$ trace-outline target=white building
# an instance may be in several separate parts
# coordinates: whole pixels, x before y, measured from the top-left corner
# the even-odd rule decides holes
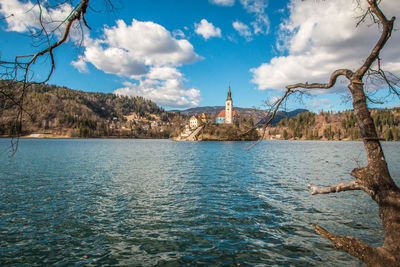
[[[196,129],[198,126],[198,118],[197,120],[196,116],[193,115],[190,119],[189,121],[189,125],[191,129]]]

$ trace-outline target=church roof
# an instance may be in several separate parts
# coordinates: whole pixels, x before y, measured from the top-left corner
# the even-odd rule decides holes
[[[226,115],[225,110],[226,109],[222,110],[221,110],[217,117],[224,117],[225,119],[225,113]],[[233,111],[233,117],[237,116],[236,115],[236,111],[234,109]]]

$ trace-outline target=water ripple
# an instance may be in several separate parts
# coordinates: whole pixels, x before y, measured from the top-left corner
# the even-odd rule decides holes
[[[361,192],[311,197],[306,184],[329,185],[350,179],[348,173],[360,162],[365,165],[362,142],[301,142],[281,141],[263,142],[248,152],[243,150],[244,142],[206,142],[198,143],[157,140],[94,140],[21,140],[19,151],[12,162],[2,153],[0,167],[0,265],[36,266],[41,265],[124,265],[141,266],[145,265],[192,266],[248,265],[265,266],[275,265],[298,266],[360,266],[359,262],[345,253],[334,249],[329,243],[316,234],[310,224],[317,223],[338,234],[351,235],[373,245],[381,244],[383,235],[375,203]],[[393,177],[400,177],[400,143],[383,143]],[[7,146],[10,140],[0,139],[0,147]]]

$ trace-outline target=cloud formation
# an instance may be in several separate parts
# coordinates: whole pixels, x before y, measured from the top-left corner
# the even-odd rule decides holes
[[[270,25],[268,17],[265,11],[268,5],[268,0],[240,0],[240,2],[243,6],[246,11],[254,16],[255,19],[251,24],[253,28],[254,34],[268,34],[269,32]]]
[[[183,83],[181,77],[176,78],[162,79],[163,80],[147,78],[140,80],[139,83],[126,82],[124,83],[125,87],[116,90],[114,93],[121,95],[138,96],[138,95],[151,100],[162,105],[175,108],[181,108],[194,107],[199,105],[201,99],[199,90],[193,88],[187,89]]]
[[[59,26],[60,22],[64,21],[73,9],[73,7],[67,3],[62,4],[56,8],[42,8],[42,12],[38,5],[33,3],[29,1],[25,2],[21,2],[17,0],[0,0],[0,15],[6,18],[5,20],[7,23],[7,30],[21,33],[26,32],[30,30],[34,30],[41,29],[40,16],[41,11],[42,13],[42,23],[45,27],[48,32],[55,30]],[[58,32],[62,32],[59,29]]]
[[[0,17],[4,17],[4,19],[7,24],[6,30],[21,33],[27,33],[32,35],[32,39],[38,43],[45,43],[45,36],[43,28],[48,35],[49,39],[53,42],[56,38],[60,38],[64,33],[66,24],[66,20],[70,15],[74,8],[66,1],[56,6],[49,5],[48,1],[43,1],[40,9],[36,1],[0,0]],[[75,45],[79,45],[82,40],[83,35],[87,34],[88,30],[86,27],[80,27],[77,21],[74,21],[69,32],[68,40],[73,42]]]
[[[138,21],[134,19],[130,25],[121,20],[116,21],[116,26],[105,28],[103,36],[97,39],[91,39],[86,31],[83,47],[85,53],[70,63],[80,72],[87,72],[89,63],[106,73],[113,74],[131,79],[133,81],[123,83],[125,87],[118,89],[115,93],[135,96],[139,95],[152,100],[161,105],[169,107],[190,107],[197,106],[200,101],[200,91],[193,88],[187,88],[184,84],[184,78],[177,68],[181,65],[193,63],[201,58],[194,51],[192,44],[187,40],[183,39],[186,35],[180,30],[175,30],[172,34],[162,26],[150,21],[146,22]],[[29,1],[25,2],[14,0],[0,0],[0,15],[6,17],[7,31],[24,32],[34,32],[41,29],[39,18],[40,10],[38,6]],[[63,34],[64,27],[60,23],[65,20],[74,8],[68,4],[64,4],[54,8],[42,8],[42,21],[49,33],[56,28],[55,36]],[[77,44],[81,37],[80,30],[73,27],[70,33],[70,39]]]
[[[203,19],[199,22],[201,23],[195,23],[195,32],[199,35],[200,35],[205,39],[207,40],[212,37],[221,37],[221,29],[217,27],[216,27],[211,23],[206,20],[207,19]]]
[[[251,69],[253,76],[252,82],[256,84],[259,89],[283,89],[285,85],[301,82],[327,82],[331,73],[338,68],[347,68],[353,70],[360,66],[375,44],[380,34],[379,28],[368,21],[356,28],[357,16],[362,15],[362,10],[356,8],[355,1],[340,0],[334,1],[293,1],[289,4],[290,15],[288,19],[281,24],[281,48],[287,52],[287,56],[277,56],[255,68]],[[400,55],[395,47],[400,41],[400,33],[395,31],[381,54],[383,67],[391,72],[400,73]],[[381,8],[389,16],[400,13],[400,6],[396,0],[382,1]],[[344,84],[339,84],[333,90],[344,88]],[[398,22],[395,28],[399,27]]]
[[[172,33],[173,37],[176,38],[185,38],[185,34],[182,30],[178,29],[175,29]]]
[[[77,60],[71,62],[71,66],[72,64],[79,72],[84,73],[88,72],[88,68],[85,60],[83,56],[79,55]]]
[[[235,0],[208,0],[212,3],[217,5],[226,6],[233,6],[235,2]]]
[[[246,38],[247,42],[248,41],[252,40],[251,35],[252,37],[252,33],[248,25],[245,24],[239,21],[236,21],[232,23],[233,28],[237,31],[238,31],[239,35]]]
[[[270,23],[267,15],[265,11],[268,5],[268,0],[240,0],[240,2],[243,7],[249,14],[253,15],[254,19],[251,23],[252,29],[247,25],[239,21],[235,21],[233,24],[234,29],[238,31],[238,33],[248,41],[252,40],[252,35],[263,34],[268,34],[270,30]],[[232,6],[235,4],[235,0],[208,0],[214,4],[224,6]]]
[[[150,21],[144,22],[133,19],[131,24],[127,25],[124,21],[118,20],[115,26],[104,29],[104,34],[101,38],[93,40],[87,37],[84,44],[85,50],[82,57],[71,63],[80,71],[84,71],[87,67],[86,64],[90,63],[98,69],[108,73],[131,79],[134,81],[124,83],[124,87],[114,91],[119,94],[135,96],[139,95],[152,100],[161,105],[171,107],[190,107],[198,105],[200,98],[200,91],[193,88],[187,89],[183,83],[184,79],[182,74],[178,71],[177,67],[195,62],[201,58],[194,51],[194,49],[190,42],[184,39],[177,39],[171,35],[171,33],[162,26]],[[177,35],[182,38],[182,34],[178,33]]]

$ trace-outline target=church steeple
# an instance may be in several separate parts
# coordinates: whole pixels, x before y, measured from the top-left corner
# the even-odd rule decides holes
[[[229,88],[227,98],[225,105],[225,123],[227,124],[231,124],[233,121],[233,103],[231,95],[231,89],[229,84]]]
[[[232,100],[231,95],[231,89],[229,84],[228,96],[227,94],[227,100]]]

